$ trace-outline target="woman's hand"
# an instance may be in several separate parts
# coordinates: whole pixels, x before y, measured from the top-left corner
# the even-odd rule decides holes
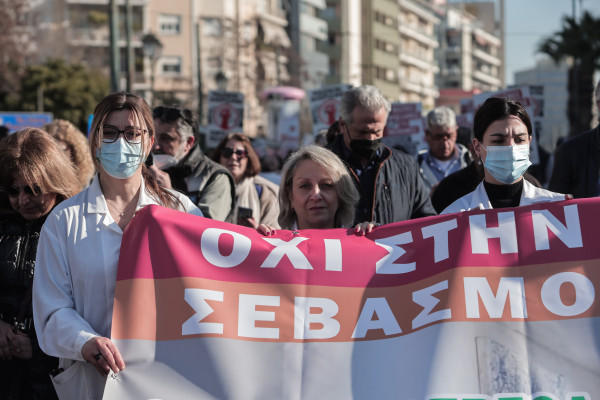
[[[266,236],[269,236],[275,234],[275,228],[271,226],[264,224],[260,224],[257,229],[258,232]]]
[[[372,232],[373,228],[379,225],[373,221],[369,222],[365,221],[365,222],[357,224],[354,229],[355,234],[363,236],[368,233]]]
[[[105,378],[112,369],[115,374],[125,369],[125,364],[117,348],[111,340],[105,337],[94,337],[86,342],[81,349],[81,353],[85,361],[93,365],[102,376]]]

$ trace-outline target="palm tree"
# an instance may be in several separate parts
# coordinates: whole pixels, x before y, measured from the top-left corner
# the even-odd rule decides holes
[[[569,97],[568,104],[568,116],[570,128],[570,137],[579,134],[589,129],[592,119],[593,96],[594,88],[593,76],[595,71],[600,68],[600,19],[595,18],[586,10],[578,23],[575,18],[567,17],[563,19],[562,29],[543,40],[539,46],[538,51],[549,55],[555,63],[565,60],[569,63],[568,84]]]

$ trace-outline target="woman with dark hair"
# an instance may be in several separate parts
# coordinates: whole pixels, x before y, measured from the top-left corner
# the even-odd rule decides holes
[[[543,202],[564,200],[570,197],[536,187],[523,179],[523,175],[531,164],[529,160],[529,148],[532,136],[532,127],[530,119],[526,111],[519,102],[493,97],[486,100],[475,114],[473,130],[474,131],[473,146],[478,159],[483,163],[484,175],[483,180],[474,191],[458,199],[444,210],[441,214],[445,214],[476,209],[485,209],[514,207]]]
[[[40,339],[40,347],[48,354],[59,357],[59,373],[52,378],[58,394],[63,398],[98,399],[102,397],[107,374],[111,371],[116,374],[126,367],[118,349],[110,339],[114,293],[118,262],[123,232],[137,211],[147,205],[155,204],[202,216],[199,209],[181,193],[161,188],[149,172],[144,162],[152,147],[155,137],[153,117],[147,103],[139,96],[119,91],[105,97],[95,108],[90,139],[90,149],[98,173],[88,188],[61,204],[52,211],[42,229],[37,254],[39,269],[34,278],[33,304],[36,330]]]
[[[14,133],[0,142],[0,375],[3,381],[1,397],[11,399],[57,399],[48,374],[57,367],[58,360],[45,354],[40,350],[34,328],[31,301],[34,271],[36,274],[36,253],[40,229],[50,211],[58,204],[80,191],[75,169],[67,157],[58,147],[50,135],[39,129],[30,128]]]
[[[224,137],[211,155],[211,159],[219,163],[228,169],[234,178],[236,189],[236,208],[234,212],[234,220],[240,225],[251,227],[255,229],[261,224],[278,227],[277,219],[279,214],[279,206],[277,200],[279,186],[258,175],[261,169],[260,161],[248,137],[240,133],[233,132]]]

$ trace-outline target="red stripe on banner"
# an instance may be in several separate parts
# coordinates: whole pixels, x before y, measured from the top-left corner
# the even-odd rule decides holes
[[[265,237],[252,229],[194,216],[157,206],[149,206],[138,212],[124,234],[117,280],[140,278],[159,279],[193,277],[227,282],[330,286],[335,287],[393,287],[413,283],[436,276],[449,269],[479,266],[507,267],[600,259],[600,248],[595,242],[600,233],[600,225],[595,222],[600,202],[595,198],[553,203],[545,203],[511,209],[477,211],[405,221],[376,228],[372,234],[362,237],[347,229],[290,231],[279,230],[274,236]]]
[[[286,342],[320,341],[331,342],[347,342],[357,340],[377,340],[409,334],[435,324],[464,321],[481,322],[549,321],[600,316],[594,288],[600,283],[600,259],[582,262],[565,262],[512,268],[468,267],[452,269],[419,281],[393,287],[371,287],[362,288],[288,284],[263,285],[254,283],[228,282],[188,277],[155,280],[147,279],[120,280],[117,284],[113,320],[112,339],[173,340],[202,337],[220,337],[240,340]]]

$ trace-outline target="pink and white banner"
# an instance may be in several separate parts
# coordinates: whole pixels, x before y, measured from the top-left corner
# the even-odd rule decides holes
[[[151,205],[138,213],[124,235],[116,287],[112,335],[128,367],[115,378],[108,378],[105,399],[481,399],[589,400],[600,396],[600,310],[594,294],[600,282],[600,223],[600,200],[587,199],[509,209],[478,211],[425,218],[382,226],[363,238],[346,229],[282,231],[267,237],[251,229],[198,217]]]

